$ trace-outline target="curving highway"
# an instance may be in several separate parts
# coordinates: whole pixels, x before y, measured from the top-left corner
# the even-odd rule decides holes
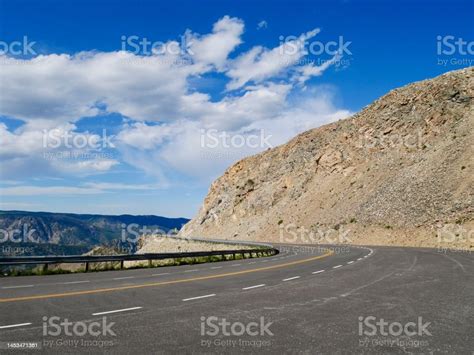
[[[183,266],[76,274],[6,278],[0,279],[0,353],[124,353],[238,353],[247,352],[333,354],[424,353],[471,354],[474,349],[474,256],[466,252],[442,252],[432,249],[373,247],[275,245],[282,252],[272,257]]]

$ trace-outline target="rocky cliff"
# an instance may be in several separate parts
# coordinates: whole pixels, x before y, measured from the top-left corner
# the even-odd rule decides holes
[[[237,162],[212,184],[198,215],[183,228],[180,235],[246,240],[315,243],[333,242],[337,243],[430,246],[474,248],[474,147],[474,67],[450,72],[436,78],[419,82],[391,91],[352,117],[305,132],[283,145]]]

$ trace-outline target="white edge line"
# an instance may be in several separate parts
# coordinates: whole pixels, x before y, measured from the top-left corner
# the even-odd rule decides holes
[[[200,296],[190,298],[182,299],[183,302],[187,301],[199,299],[210,297],[216,296],[216,294],[210,294],[206,295]]]
[[[260,284],[258,285],[251,286],[247,287],[241,289],[243,290],[247,290],[261,287],[265,286],[265,284]]]
[[[300,276],[294,276],[296,277],[292,277],[281,280],[283,281],[288,281],[300,278]]]
[[[0,329],[4,329],[16,327],[31,325],[33,323],[20,323],[22,324],[17,324],[2,326],[0,326]]]
[[[92,315],[94,316],[108,314],[122,312],[134,310],[142,309],[142,307],[132,307],[130,308],[122,309],[109,311],[93,313]]]

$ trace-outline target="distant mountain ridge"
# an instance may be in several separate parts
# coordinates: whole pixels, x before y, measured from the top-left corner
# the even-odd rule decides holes
[[[0,254],[7,255],[11,254],[12,248],[22,247],[22,254],[33,254],[42,255],[47,253],[54,254],[73,254],[85,252],[97,246],[127,247],[132,250],[136,248],[134,241],[137,233],[144,228],[151,231],[168,232],[174,229],[178,230],[190,220],[183,218],[172,218],[150,215],[107,215],[18,211],[0,211]],[[127,240],[128,237],[132,242],[123,241],[124,232]],[[24,247],[28,247],[28,252],[24,253]]]

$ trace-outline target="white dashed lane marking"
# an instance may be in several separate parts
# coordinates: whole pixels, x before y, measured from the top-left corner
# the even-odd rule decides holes
[[[0,329],[6,329],[11,328],[25,326],[33,324],[31,323],[19,323],[21,324],[16,324],[10,325],[0,326]]]
[[[88,283],[91,281],[87,280],[82,280],[84,281],[74,281],[61,283],[64,284],[77,284],[84,283]]]
[[[34,287],[34,285],[20,285],[16,286],[5,286],[1,288],[3,289],[8,289],[23,288]]]
[[[196,297],[188,298],[181,300],[185,302],[188,301],[199,299],[211,297],[216,296],[216,294],[211,294],[207,295],[199,296]]]
[[[132,308],[121,309],[108,311],[102,312],[93,313],[92,315],[95,316],[109,314],[122,312],[136,310],[143,308],[141,307],[130,307]]]
[[[281,280],[284,281],[289,281],[300,278],[300,276],[295,276],[293,277],[288,278]]]

